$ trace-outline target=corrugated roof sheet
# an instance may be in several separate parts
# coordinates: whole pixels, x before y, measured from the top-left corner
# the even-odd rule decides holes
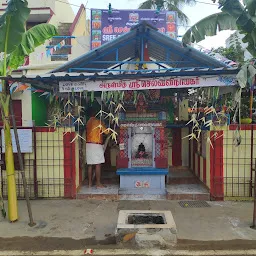
[[[149,56],[157,61],[174,61],[179,62],[174,65],[168,65],[169,67],[178,68],[185,68],[190,67],[194,68],[199,67],[206,67],[210,68],[227,67],[225,63],[219,61],[208,55],[180,42],[180,41],[173,39],[159,32],[155,28],[144,22],[134,27],[127,33],[105,44],[100,47],[85,54],[71,61],[70,61],[56,69],[52,70],[51,73],[60,72],[69,72],[70,69],[75,68],[91,69],[89,72],[94,73],[93,69],[107,69],[114,65],[106,62],[111,61],[116,61],[116,54],[115,50],[119,48],[118,57],[118,61],[122,61],[131,58],[135,58],[141,50],[141,39],[148,43],[147,44]],[[104,61],[107,63],[96,63],[95,60],[100,61]]]
[[[183,76],[187,76],[226,75],[237,74],[240,70],[237,68],[226,68],[222,67],[213,69],[209,68],[185,68],[169,70],[165,71],[154,72],[143,72],[139,71],[136,73],[130,73],[126,72],[120,73],[113,72],[107,73],[102,72],[100,73],[68,73],[64,72],[50,73],[42,75],[15,75],[4,77],[0,77],[0,79],[7,80],[13,82],[19,82],[31,84],[35,88],[47,90],[51,90],[58,87],[59,81],[73,81],[96,80],[124,79],[131,79],[153,77],[164,77],[168,76],[173,77]]]

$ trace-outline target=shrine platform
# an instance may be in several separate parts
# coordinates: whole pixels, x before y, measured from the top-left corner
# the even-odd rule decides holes
[[[155,195],[166,195],[165,178],[167,174],[168,176],[169,170],[167,169],[162,169],[150,167],[136,167],[134,168],[128,168],[118,169],[116,174],[120,176],[120,183],[119,194],[127,194],[127,195],[131,194],[136,195],[140,194]]]
[[[103,183],[107,187],[98,189],[94,186],[92,188],[88,188],[88,186],[85,182],[80,188],[77,194],[77,198],[80,199],[108,200],[167,200],[210,200],[210,196],[209,192],[205,187],[191,171],[185,168],[183,169],[173,169],[173,168],[169,170],[165,187],[166,193],[161,195],[143,194],[121,194],[119,191],[119,176],[113,172],[103,173]],[[105,179],[105,175],[110,175],[109,179]]]

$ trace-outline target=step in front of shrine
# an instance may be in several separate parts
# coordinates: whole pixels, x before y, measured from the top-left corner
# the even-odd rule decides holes
[[[202,201],[200,200],[209,201],[210,199],[210,195],[208,190],[201,184],[176,184],[166,185],[166,193],[161,195],[137,194],[133,195],[129,194],[119,194],[119,185],[115,184],[109,184],[104,188],[98,189],[95,187],[90,188],[86,185],[82,186],[78,192],[77,199],[101,200],[197,200]]]
[[[206,201],[210,200],[210,195],[209,191],[205,186],[188,168],[183,169],[177,168],[170,168],[166,177],[166,169],[160,169],[160,172],[154,168],[143,169],[143,173],[138,170],[131,170],[129,167],[126,171],[124,168],[121,176],[119,176],[115,170],[111,171],[110,170],[103,172],[102,182],[107,187],[98,189],[94,186],[92,188],[88,188],[88,184],[85,182],[83,186],[79,190],[77,194],[78,199],[107,200],[197,200],[201,201],[202,200]],[[156,174],[165,177],[159,177],[158,181],[163,193],[159,194],[139,193],[124,193],[125,191],[121,189],[121,177],[125,176],[132,180],[131,187],[134,187],[134,180],[135,182],[139,176],[141,182],[149,181],[147,175],[153,175]],[[143,184],[138,184],[138,191],[143,191],[143,189],[147,190],[149,188],[142,188]],[[134,174],[136,174],[135,180],[130,177]],[[154,177],[153,181],[157,181],[156,177]]]

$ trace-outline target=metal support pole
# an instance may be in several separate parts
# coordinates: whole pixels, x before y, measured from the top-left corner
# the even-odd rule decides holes
[[[251,166],[250,179],[250,197],[253,196],[253,153],[254,155],[253,148],[253,143],[254,139],[253,141],[254,133],[254,126],[255,125],[251,124],[251,164],[250,162]],[[256,169],[256,166],[255,167]]]
[[[17,129],[16,122],[13,109],[12,99],[10,97],[10,113],[11,113],[14,133],[17,149],[18,156],[20,168],[20,170],[23,182],[24,192],[27,205],[28,212],[29,218],[29,224],[27,224],[31,227],[36,225],[36,224],[33,219],[31,206],[29,198],[29,193],[25,175],[23,160],[22,158],[20,146]]]
[[[119,49],[116,49],[116,60],[118,63],[119,59]]]
[[[140,61],[143,62],[144,60],[144,39],[145,38],[141,37],[141,56]]]
[[[254,175],[254,204],[253,219],[253,226],[252,224],[251,228],[256,230],[256,158],[255,160]]]
[[[252,186],[253,180],[253,157],[254,153],[253,150],[254,132],[253,117],[252,112],[253,102],[254,92],[255,80],[256,76],[255,76],[252,81],[252,84],[250,90],[250,118],[252,119],[251,130],[251,165],[250,182],[250,196],[254,195],[253,194],[253,184]],[[256,172],[255,168],[254,171]],[[254,187],[256,185],[255,183]],[[255,167],[256,169],[256,164]]]

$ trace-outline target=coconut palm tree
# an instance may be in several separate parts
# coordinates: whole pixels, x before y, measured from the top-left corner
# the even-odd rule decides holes
[[[204,40],[206,36],[211,36],[216,35],[218,31],[227,30],[237,30],[241,33],[245,35],[243,39],[243,43],[248,43],[247,50],[256,58],[256,0],[245,0],[241,1],[237,0],[220,0],[218,1],[221,12],[209,16],[203,19],[192,26],[184,35],[182,39],[184,43],[191,43],[198,42]]]
[[[139,7],[139,9],[163,9],[177,12],[178,16],[179,19],[181,24],[187,24],[189,20],[189,19],[183,11],[181,10],[184,5],[191,5],[196,3],[196,0],[146,0],[146,1],[142,3]]]

